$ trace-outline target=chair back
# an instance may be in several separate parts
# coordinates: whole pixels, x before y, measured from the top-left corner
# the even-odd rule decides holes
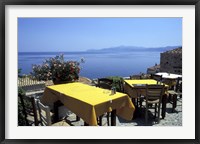
[[[131,75],[130,78],[132,80],[137,79],[141,79],[141,75]]]
[[[157,100],[161,101],[162,100],[162,96],[164,93],[164,85],[160,85],[156,84],[154,85],[146,85],[146,100],[149,101]]]
[[[150,77],[153,77],[151,78],[157,81],[157,85],[158,84],[162,82],[162,75],[156,75],[154,74]]]
[[[104,78],[99,78],[98,81],[97,87],[103,88],[106,89],[111,89],[112,88],[113,80],[112,79]]]
[[[34,97],[30,97],[20,94],[18,96],[22,106],[22,113],[24,114],[25,118],[26,125],[29,126],[33,124],[36,126],[38,126],[39,121],[38,123],[37,109],[36,106],[35,99]],[[31,123],[29,119],[27,118],[32,117],[34,118],[34,121],[32,122]]]
[[[41,125],[46,126],[51,126],[52,124],[50,113],[50,109],[49,106],[46,106],[41,103],[40,100],[37,100],[37,103],[39,111],[40,121]]]
[[[150,105],[148,104],[155,104],[155,111],[155,115],[156,117],[156,113],[159,115],[157,116],[158,120],[158,124],[160,121],[160,107],[162,99],[162,97],[164,93],[164,85],[160,85],[156,84],[154,85],[146,85],[146,103],[145,118],[145,122],[147,125],[148,117],[148,109],[151,107],[149,107]],[[157,103],[158,105],[158,111],[159,112],[156,112],[157,110]]]
[[[116,84],[118,85],[119,89],[116,91],[120,92],[124,92],[124,83],[125,83],[123,79],[122,79],[118,81],[117,82]]]
[[[178,77],[177,80],[175,90],[177,92],[182,92],[182,77]]]

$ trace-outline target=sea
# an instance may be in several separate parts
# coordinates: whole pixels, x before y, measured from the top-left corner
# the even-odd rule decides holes
[[[112,76],[128,77],[131,75],[142,73],[147,73],[147,68],[148,68],[155,65],[160,63],[160,52],[158,51],[134,51],[132,52],[111,52],[107,53],[97,52],[18,52],[18,68],[21,68],[21,74],[29,74],[32,70],[32,65],[35,64],[42,64],[42,62],[46,59],[57,56],[57,55],[64,54],[64,58],[67,62],[67,60],[84,61],[83,63],[79,63],[81,67],[80,76],[86,77],[91,79],[107,77]]]

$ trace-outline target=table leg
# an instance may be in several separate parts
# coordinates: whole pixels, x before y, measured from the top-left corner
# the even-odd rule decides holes
[[[103,115],[102,115],[98,117],[98,122],[99,126],[102,126],[102,123]]]
[[[174,94],[173,97],[173,103],[172,112],[174,112],[177,105],[177,94]]]
[[[137,98],[131,98],[132,102],[136,108],[137,106],[138,108],[137,102]]]
[[[58,122],[59,120],[59,107],[63,105],[59,100],[55,102],[54,103],[54,122]]]
[[[139,115],[140,108],[139,107],[138,103],[139,97],[135,98],[132,98],[132,103],[134,104],[135,108],[135,110],[134,115],[132,119],[134,119],[138,117]]]
[[[162,118],[164,119],[165,118],[166,110],[167,96],[165,93],[162,98]]]
[[[88,126],[90,125],[85,122],[84,123],[84,126]]]
[[[116,110],[112,110],[111,115],[111,126],[116,126]]]
[[[80,117],[76,116],[76,121],[80,121]]]

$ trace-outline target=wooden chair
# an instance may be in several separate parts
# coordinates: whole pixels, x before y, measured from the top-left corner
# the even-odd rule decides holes
[[[142,74],[141,77],[141,79],[151,79],[151,75],[149,74]]]
[[[173,88],[175,89],[169,90],[168,91],[168,99],[169,103],[173,104],[172,105],[172,112],[174,112],[177,105],[177,101],[178,95],[181,99],[182,97],[182,78],[180,77],[178,77],[176,83],[175,87]]]
[[[182,97],[182,77],[178,77],[175,90],[180,97],[181,99]]]
[[[120,87],[119,88],[118,92],[120,92],[124,93],[124,79],[122,79],[118,81],[117,82],[116,84]]]
[[[157,119],[158,117],[158,124],[160,121],[160,110],[162,99],[162,97],[164,93],[164,85],[159,85],[155,84],[157,85],[146,85],[146,95],[145,99],[146,103],[145,109],[146,107],[145,112],[145,122],[147,125],[148,119],[148,110],[154,107],[149,107],[149,104],[155,105],[155,118],[157,113],[158,114]],[[157,109],[157,105],[158,107],[158,112]]]
[[[130,78],[132,80],[137,79],[141,79],[141,75],[131,75]]]
[[[153,74],[152,73],[151,78],[157,81],[157,84],[160,84],[162,81],[163,80],[162,75],[157,75]]]
[[[52,119],[49,106],[46,106],[41,103],[40,100],[37,100],[38,110],[39,108],[40,123],[42,126],[70,126],[64,119],[61,121],[54,123],[52,123]]]
[[[30,97],[20,94],[18,96],[21,104],[22,106],[22,113],[24,114],[26,126],[31,126],[33,125],[38,126],[38,122],[39,124],[38,119],[37,110],[36,106],[35,99],[34,97]]]
[[[97,87],[99,87],[105,89],[111,90],[113,82],[113,80],[112,79],[104,78],[99,78],[98,80]],[[102,125],[102,119],[104,115],[100,116],[98,119],[97,117],[98,123],[101,127]],[[106,112],[108,113],[106,114],[108,126],[110,125],[109,119],[110,115],[110,112]]]
[[[98,80],[97,87],[100,87],[106,89],[111,89],[112,88],[113,80],[112,79],[104,78],[99,78]]]

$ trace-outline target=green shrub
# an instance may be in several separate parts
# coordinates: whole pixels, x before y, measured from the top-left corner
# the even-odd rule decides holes
[[[109,76],[111,77],[106,77],[113,80],[113,82],[112,86],[115,87],[118,92],[121,92],[122,90],[122,88],[123,78],[118,76]]]
[[[19,96],[18,97],[18,124],[19,126],[23,126],[26,125],[25,116],[23,112],[23,109],[20,98],[19,97]],[[18,88],[18,95],[22,94],[20,95],[24,95],[24,92],[22,88]]]

